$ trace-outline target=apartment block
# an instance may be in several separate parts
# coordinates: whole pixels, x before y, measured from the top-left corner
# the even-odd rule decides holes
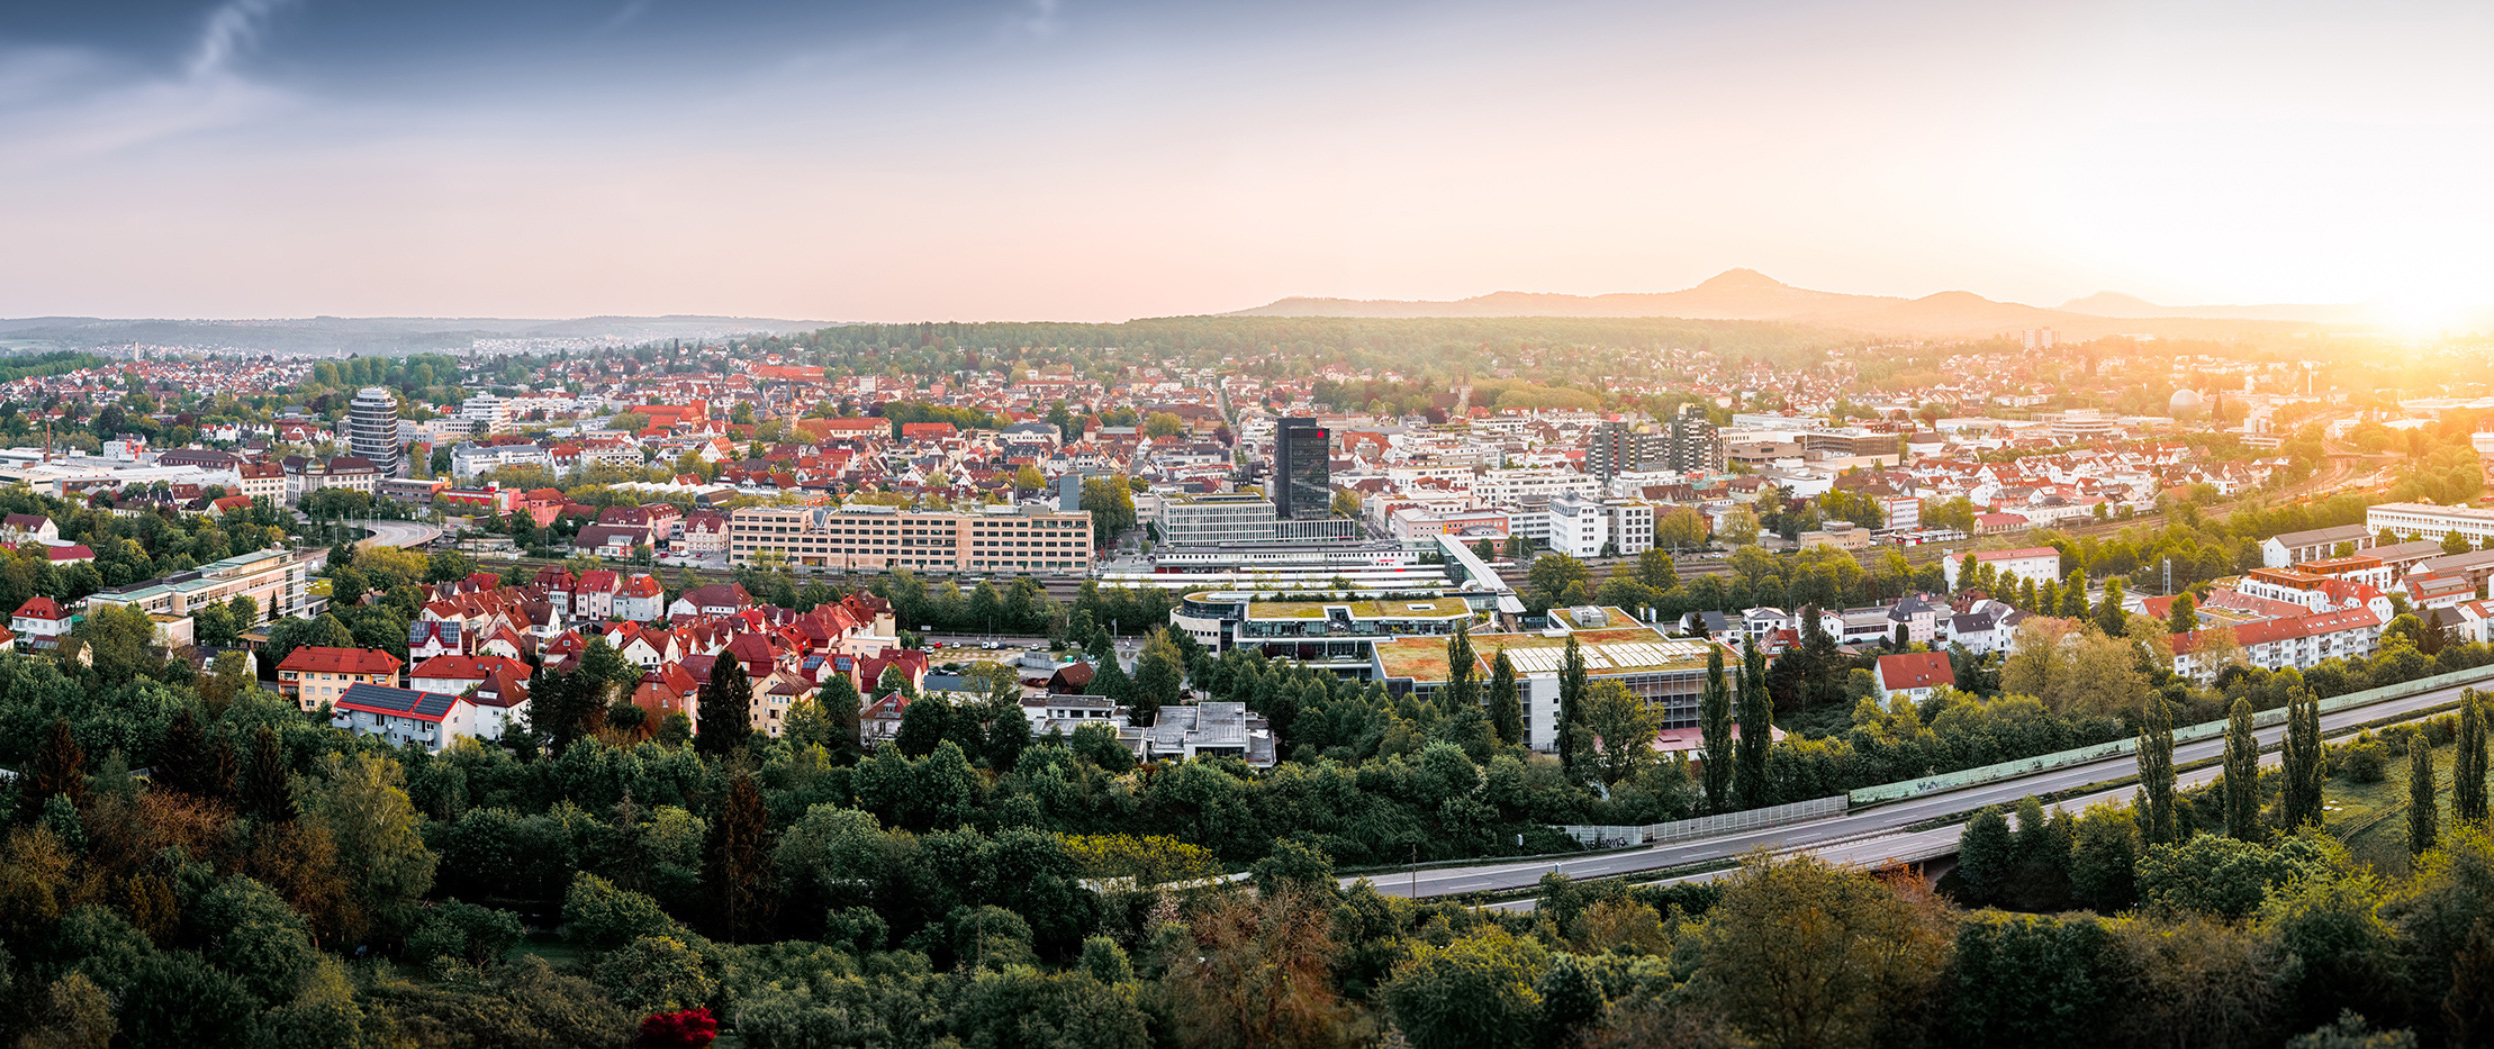
[[[775,555],[799,567],[851,570],[909,569],[946,572],[1001,571],[1073,574],[1088,570],[1093,544],[1090,513],[1041,511],[1034,507],[992,507],[981,513],[905,511],[886,507],[852,506],[835,508],[754,507],[737,510],[729,518],[729,552],[732,565],[754,564],[755,558]]]

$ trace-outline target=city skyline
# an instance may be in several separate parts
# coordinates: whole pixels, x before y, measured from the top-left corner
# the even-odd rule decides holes
[[[1729,11],[1703,5],[1263,5],[1251,10],[1041,0],[1023,4],[854,5],[617,3],[362,5],[306,0],[94,5],[17,13],[0,31],[0,188],[14,249],[0,267],[0,315],[168,316],[733,314],[841,320],[1115,318],[1244,310],[1289,295],[1448,300],[1506,289],[1590,294],[1681,289],[1729,267],[1754,267],[1800,286],[1909,297],[1952,288],[2042,306],[2109,289],[2167,303],[2376,302],[2423,326],[2483,303],[2484,266],[2456,248],[2494,225],[2465,176],[2480,167],[2488,19],[2459,5],[2047,6],[1776,4]]]

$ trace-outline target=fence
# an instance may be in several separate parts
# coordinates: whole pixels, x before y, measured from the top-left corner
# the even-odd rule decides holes
[[[1559,828],[1583,845],[1596,846],[1669,843],[1788,824],[1845,813],[1850,800],[1840,795],[1783,805],[1650,825],[1572,825]]]
[[[2120,740],[1917,779],[1862,788],[1849,792],[1848,799],[1855,806],[1908,799],[2074,765],[2080,765],[2128,755],[2135,751],[2136,739]],[[2326,714],[2461,685],[2477,684],[2494,678],[2494,664],[2341,695],[2319,701],[2320,712]],[[2223,736],[2229,723],[2222,719],[2175,728],[2174,739],[2179,744]],[[2255,714],[2255,727],[2268,727],[2283,723],[2287,712],[2280,707]]]

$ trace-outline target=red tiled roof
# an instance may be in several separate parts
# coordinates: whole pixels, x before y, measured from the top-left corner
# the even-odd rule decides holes
[[[1877,672],[1883,686],[1891,691],[1927,688],[1954,684],[1953,667],[1947,655],[1940,653],[1906,653],[1879,657]]]
[[[2358,608],[2242,624],[2233,628],[2238,642],[2244,647],[2273,642],[2298,639],[2381,625],[2381,619],[2368,609]],[[2171,636],[2172,648],[2178,654],[2187,654],[2196,650],[2205,631],[2194,631],[2189,633]]]
[[[395,674],[402,665],[402,661],[389,653],[371,649],[326,647],[301,647],[293,650],[279,665],[278,670],[287,671],[372,675]]]
[[[59,620],[69,618],[51,597],[39,595],[28,600],[15,611],[14,616],[50,620]]]

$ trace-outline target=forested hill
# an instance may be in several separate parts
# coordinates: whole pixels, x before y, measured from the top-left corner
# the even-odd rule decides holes
[[[1841,330],[1773,322],[1602,317],[1397,318],[1192,316],[1140,319],[1119,323],[1031,322],[864,324],[829,327],[789,339],[789,343],[807,349],[852,353],[911,348],[1007,349],[1024,347],[1117,348],[1134,351],[1246,354],[1283,350],[1322,352],[1368,351],[1386,355],[1460,348],[1496,351],[1561,346],[1706,350],[1785,361],[1810,358],[1828,347],[1856,343],[1861,337]]]

